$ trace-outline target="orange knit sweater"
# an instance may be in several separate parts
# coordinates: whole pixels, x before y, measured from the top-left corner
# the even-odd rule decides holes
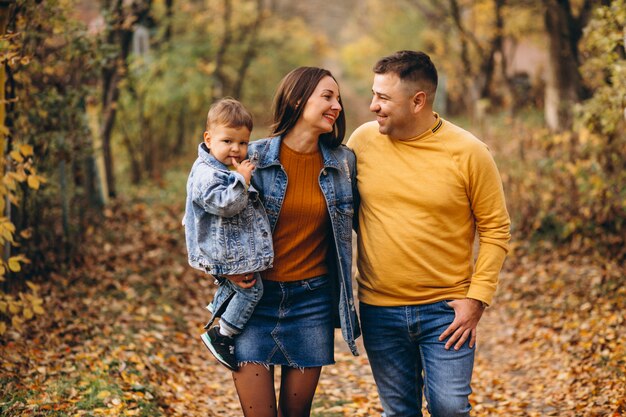
[[[273,234],[273,241],[275,254],[273,268],[262,273],[263,279],[277,281],[293,281],[311,278],[327,273],[326,256],[328,251],[331,226],[326,203],[319,184],[319,176],[323,166],[322,156],[318,151],[311,153],[300,153],[292,150],[282,142],[280,152],[280,160],[287,174],[288,183],[284,200]]]

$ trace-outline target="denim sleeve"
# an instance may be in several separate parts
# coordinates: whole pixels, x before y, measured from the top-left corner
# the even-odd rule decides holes
[[[248,200],[248,196],[247,189],[244,178],[238,173],[232,172],[221,178],[213,176],[209,181],[195,185],[193,189],[193,201],[204,209],[208,213],[223,217],[232,217],[238,214],[246,207]]]
[[[359,223],[358,216],[360,204],[360,195],[358,190],[357,177],[357,171],[356,156],[354,152],[350,150],[348,161],[350,172],[350,178],[352,191],[354,216],[353,217],[353,229],[358,233],[358,227]]]

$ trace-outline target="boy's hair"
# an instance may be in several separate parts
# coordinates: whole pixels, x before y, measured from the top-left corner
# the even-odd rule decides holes
[[[419,89],[425,92],[427,96],[427,100],[432,104],[434,100],[438,82],[438,75],[435,66],[428,55],[424,52],[403,50],[382,58],[374,65],[373,70],[374,74],[384,74],[391,73],[395,74],[403,81],[411,82],[417,85]]]
[[[209,131],[212,126],[219,125],[234,128],[245,127],[251,132],[253,128],[253,118],[249,111],[238,101],[229,97],[225,97],[212,104],[208,112],[205,131]]]
[[[300,67],[293,70],[284,77],[280,83],[275,94],[273,104],[273,123],[270,129],[272,136],[284,136],[292,129],[302,114],[306,104],[316,87],[323,78],[328,76],[332,78],[336,81],[331,72],[325,69],[314,67]],[[334,124],[332,132],[322,134],[319,139],[332,148],[338,147],[342,142],[345,135],[346,126],[345,113],[340,96],[338,100],[342,108]]]

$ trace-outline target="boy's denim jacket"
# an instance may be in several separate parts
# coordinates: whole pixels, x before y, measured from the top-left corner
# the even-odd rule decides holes
[[[354,340],[360,336],[360,328],[355,306],[352,288],[352,232],[353,224],[358,224],[355,212],[359,202],[356,180],[356,159],[354,153],[343,145],[336,148],[331,148],[319,142],[324,167],[319,175],[319,183],[326,201],[332,227],[333,244],[330,256],[329,271],[333,284],[333,307],[335,327],[341,327],[342,335],[354,355],[359,354]],[[279,153],[281,140],[280,136],[256,141],[249,145],[249,159],[258,160],[252,182],[264,204],[272,231],[276,225],[286,192],[287,184],[287,175],[279,160]]]
[[[187,195],[184,222],[189,265],[214,276],[239,274],[264,270],[272,267],[273,257],[272,238],[268,218],[259,197],[258,193],[252,185],[246,189],[245,181],[242,175],[229,169],[210,154],[203,142],[198,149],[198,157],[193,165],[187,181]]]

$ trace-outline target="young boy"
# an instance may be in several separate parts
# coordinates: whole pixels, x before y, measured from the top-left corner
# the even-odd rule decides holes
[[[271,268],[273,260],[272,237],[268,219],[257,192],[250,184],[254,164],[246,158],[250,135],[253,125],[251,114],[237,100],[226,98],[214,103],[208,112],[204,142],[199,145],[198,157],[191,169],[188,180],[184,223],[189,265],[216,277],[219,287],[212,302],[207,307],[213,314],[201,339],[218,361],[232,370],[237,370],[233,337],[240,333],[251,315],[263,292],[259,271]],[[220,321],[218,326],[210,327],[214,320],[219,315]]]

